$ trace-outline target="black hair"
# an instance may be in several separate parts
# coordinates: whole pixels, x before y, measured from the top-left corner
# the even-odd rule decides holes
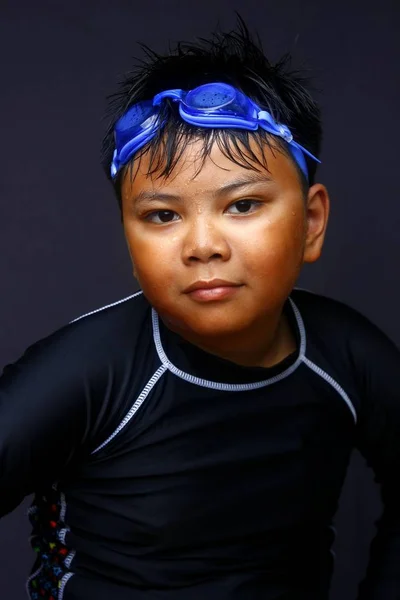
[[[102,145],[102,163],[107,176],[111,180],[110,169],[114,145],[113,130],[116,122],[130,106],[138,102],[150,99],[162,90],[176,88],[188,90],[203,84],[219,81],[233,85],[247,95],[263,109],[268,110],[277,121],[288,126],[295,140],[318,157],[320,152],[322,133],[319,107],[307,89],[308,79],[297,71],[291,70],[291,57],[287,54],[275,64],[271,64],[265,55],[258,35],[255,40],[250,34],[243,20],[239,16],[236,30],[224,33],[218,30],[208,39],[201,39],[194,42],[180,42],[166,54],[159,54],[142,44],[146,58],[137,61],[134,70],[124,77],[117,92],[109,97],[108,115],[110,122]],[[228,158],[246,168],[253,169],[259,165],[268,168],[262,159],[263,153],[254,153],[249,142],[254,139],[260,150],[267,143],[271,149],[281,149],[292,159],[287,143],[259,129],[254,132],[237,129],[209,129],[192,126],[180,119],[175,103],[165,100],[161,110],[160,119],[167,122],[154,138],[134,156],[136,160],[145,152],[150,152],[149,173],[158,173],[160,177],[169,176],[190,142],[197,138],[203,141],[202,161],[209,155],[214,141]],[[314,182],[317,163],[306,156],[309,178],[307,182],[302,171],[297,167],[304,191]],[[120,176],[113,183],[120,204]]]

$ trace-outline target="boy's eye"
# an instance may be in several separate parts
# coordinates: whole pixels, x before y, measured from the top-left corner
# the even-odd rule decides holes
[[[177,220],[175,217],[179,218],[179,215],[173,211],[169,210],[158,210],[160,211],[155,211],[146,216],[146,220],[147,220],[153,223],[159,224],[163,224],[172,222]]]
[[[261,203],[255,200],[240,200],[228,207],[228,211],[231,214],[245,214],[254,211]]]

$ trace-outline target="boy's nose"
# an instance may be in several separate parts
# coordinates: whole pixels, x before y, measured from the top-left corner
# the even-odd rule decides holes
[[[213,224],[208,221],[199,220],[191,226],[185,238],[182,251],[184,262],[188,264],[195,262],[201,262],[206,263],[212,260],[220,260],[225,261],[229,259],[231,254],[231,249],[223,233]]]

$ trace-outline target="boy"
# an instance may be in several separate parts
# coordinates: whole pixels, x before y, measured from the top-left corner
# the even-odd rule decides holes
[[[37,561],[26,587],[31,600],[110,600],[318,600],[327,599],[332,569],[333,519],[352,449],[357,446],[371,464],[382,487],[385,510],[374,544],[367,576],[360,590],[360,600],[393,600],[400,597],[400,519],[399,515],[400,415],[397,375],[400,365],[399,352],[386,337],[358,313],[337,302],[293,288],[304,262],[315,262],[321,254],[329,209],[328,190],[314,181],[321,134],[318,108],[297,76],[286,71],[284,61],[272,67],[242,24],[236,33],[215,35],[210,42],[182,44],[167,57],[148,52],[147,62],[129,76],[112,104],[113,115],[105,143],[104,162],[119,200],[126,239],[141,292],[80,318],[30,348],[17,363],[5,369],[0,385],[0,514],[13,510],[28,493],[36,494],[30,511]]]

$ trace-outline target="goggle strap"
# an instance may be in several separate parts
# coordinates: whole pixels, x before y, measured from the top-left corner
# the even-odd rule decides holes
[[[321,163],[321,161],[305,148],[296,142],[294,141],[292,141],[290,145],[297,147],[302,153],[306,154],[312,159],[318,163],[322,164]]]
[[[183,96],[184,92],[183,90],[179,89],[172,89],[170,90],[166,90],[161,92],[154,96],[153,102],[153,106],[159,106],[164,98],[170,98],[174,100],[181,100]]]
[[[198,115],[185,110],[184,101],[189,92],[179,89],[172,89],[162,91],[154,96],[153,100],[146,101],[156,114],[151,115],[151,109],[149,115],[140,125],[139,131],[130,139],[126,142],[122,141],[122,147],[114,152],[111,169],[113,178],[122,165],[126,164],[134,154],[138,150],[154,137],[155,133],[165,123],[157,123],[157,114],[162,101],[166,98],[179,102],[179,111],[182,119],[191,124],[200,127],[228,127],[244,129],[255,131],[259,127],[272,134],[281,138],[286,141],[300,168],[308,179],[305,155],[320,163],[321,161],[294,140],[291,132],[286,125],[276,122],[269,111],[260,109],[253,101],[236,90],[236,91],[245,97],[250,113],[241,115],[234,111],[230,114],[215,112],[210,108],[207,115],[203,114]],[[128,119],[127,125],[121,128],[121,136],[130,137],[130,129],[136,125]],[[115,127],[115,144],[118,149],[117,129]],[[215,86],[233,87],[222,83]],[[214,108],[223,111],[223,106]],[[131,117],[135,117],[134,113]]]
[[[264,110],[258,111],[257,118],[260,123],[261,124],[266,122],[271,125],[275,130],[276,128],[276,123],[269,112]]]

